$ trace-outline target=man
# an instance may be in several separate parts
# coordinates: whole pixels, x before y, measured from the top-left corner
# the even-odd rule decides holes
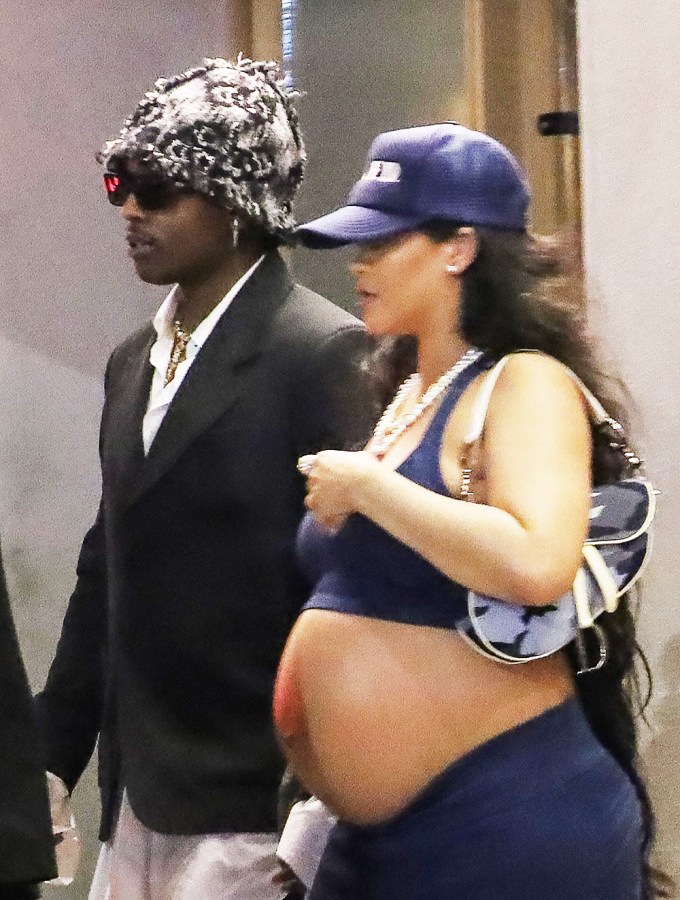
[[[2,563],[0,558],[0,900],[29,900],[40,896],[39,883],[55,876],[53,842],[44,769],[28,683],[20,654],[9,602]]]
[[[357,394],[366,336],[357,320],[324,299],[292,283],[276,247],[293,228],[292,203],[302,177],[305,157],[295,111],[274,64],[240,59],[235,65],[218,59],[156,84],[101,155],[109,199],[123,211],[131,257],[140,279],[152,284],[176,284],[153,320],[116,349],[108,363],[101,433],[102,497],[96,522],[85,538],[78,565],[78,577],[46,688],[38,700],[48,744],[48,767],[72,789],[86,765],[99,734],[99,775],[102,798],[101,838],[107,843],[99,862],[90,898],[274,900],[277,790],[283,768],[270,721],[272,687],[280,652],[306,592],[294,562],[294,535],[303,511],[303,480],[294,467],[298,456],[322,447],[353,443],[365,436],[371,413],[347,407]]]

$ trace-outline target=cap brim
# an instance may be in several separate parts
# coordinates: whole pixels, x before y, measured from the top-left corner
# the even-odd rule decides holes
[[[394,214],[359,206],[350,205],[302,225],[295,229],[294,234],[303,245],[315,249],[331,248],[353,243],[361,243],[381,240],[411,229],[423,224],[421,220],[413,217]]]

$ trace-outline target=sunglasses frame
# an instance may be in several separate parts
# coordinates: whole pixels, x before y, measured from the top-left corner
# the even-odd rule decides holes
[[[103,176],[104,189],[110,203],[119,208],[123,206],[130,195],[134,195],[137,204],[143,211],[154,211],[166,208],[172,204],[180,193],[186,190],[183,186],[162,178],[155,179],[144,176],[138,178],[127,174],[123,175],[110,171],[106,171]]]

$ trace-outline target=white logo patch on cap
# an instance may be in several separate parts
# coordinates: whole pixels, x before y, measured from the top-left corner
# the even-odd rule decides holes
[[[395,183],[400,181],[401,175],[401,166],[395,162],[373,160],[365,172],[362,177],[364,179]]]

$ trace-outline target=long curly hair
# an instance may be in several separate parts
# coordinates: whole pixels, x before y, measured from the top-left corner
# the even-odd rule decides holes
[[[604,371],[598,347],[588,329],[578,250],[563,240],[535,237],[528,233],[477,228],[478,250],[475,260],[462,275],[459,331],[468,342],[498,358],[517,349],[537,349],[561,361],[577,374],[614,418],[628,429],[627,412],[630,402],[624,384]],[[655,818],[650,796],[638,766],[638,724],[650,699],[652,684],[649,666],[636,638],[634,591],[623,597],[616,612],[598,620],[605,633],[608,650],[607,663],[601,669],[576,676],[577,691],[589,723],[600,742],[611,753],[633,783],[641,805],[644,833],[642,852],[645,883],[644,900],[673,896],[673,881],[651,865],[650,857],[655,835]],[[388,397],[400,381],[415,368],[417,347],[414,339],[406,335],[381,344],[376,351],[383,392]],[[595,485],[617,480],[626,470],[625,458],[611,448],[609,438],[593,426],[592,478]],[[451,238],[463,224],[437,221],[419,229],[437,243]],[[566,649],[575,672],[580,668],[572,645]]]

